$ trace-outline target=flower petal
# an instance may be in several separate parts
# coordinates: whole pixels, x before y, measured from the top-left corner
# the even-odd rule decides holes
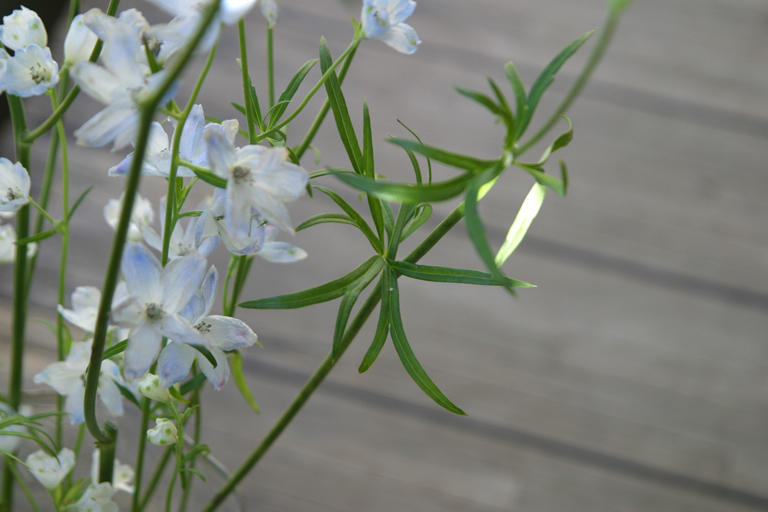
[[[159,354],[161,346],[162,334],[153,325],[143,322],[131,330],[127,347],[125,352],[124,365],[124,371],[125,377],[129,380],[134,380],[144,375],[148,370]]]
[[[268,261],[274,263],[293,263],[305,259],[307,255],[306,251],[298,247],[286,242],[268,242],[270,243],[265,243],[261,250],[255,254]]]
[[[169,313],[177,313],[186,305],[199,286],[204,277],[207,264],[205,258],[196,251],[194,251],[184,256],[173,260],[163,269],[162,282],[162,304]]]
[[[223,350],[230,350],[252,346],[258,341],[257,335],[251,330],[249,326],[239,319],[223,316],[213,315],[201,319],[195,326],[206,338],[211,346],[219,348]]]
[[[200,369],[205,375],[211,385],[215,390],[219,390],[225,386],[229,379],[231,373],[231,369],[225,353],[221,349],[214,347],[209,348],[217,363],[216,369],[206,358],[202,357],[197,358]]]
[[[158,259],[141,244],[128,243],[124,252],[121,269],[124,276],[128,293],[141,301],[149,303],[160,303],[163,296],[163,285],[161,281],[163,270]]]
[[[193,348],[183,343],[171,341],[162,350],[158,359],[157,370],[160,381],[160,388],[166,389],[178,382],[188,375],[197,353]]]
[[[418,46],[421,42],[418,37],[415,31],[411,26],[401,22],[400,24],[393,27],[383,36],[379,38],[389,46],[402,53],[408,54],[412,54],[416,52]]]

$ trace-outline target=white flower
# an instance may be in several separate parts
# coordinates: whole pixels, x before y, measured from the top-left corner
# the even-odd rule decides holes
[[[156,375],[149,373],[139,381],[138,389],[141,394],[146,397],[159,402],[166,403],[171,402],[171,395],[167,388],[160,388],[160,378]]]
[[[98,40],[97,35],[84,23],[84,17],[81,13],[74,18],[67,33],[64,44],[64,59],[65,65],[71,65],[77,62],[90,60],[89,59],[94,47]]]
[[[140,43],[150,26],[146,19],[141,12],[136,9],[130,9],[123,11],[117,16],[109,16],[96,7],[83,14],[83,21],[87,27],[91,29],[100,40],[107,41],[117,25],[120,25],[133,31],[138,37],[137,41]],[[140,61],[144,62],[143,57]]]
[[[262,14],[266,19],[268,23],[268,28],[274,28],[277,22],[279,15],[279,9],[276,0],[261,0],[260,6]]]
[[[206,8],[213,3],[213,0],[150,0],[148,1],[170,14],[176,16],[188,16],[199,17],[204,13]],[[247,14],[256,4],[258,0],[221,0],[215,24],[222,23],[229,24],[233,24],[237,22]]]
[[[147,431],[147,440],[154,445],[163,446],[169,445],[175,443],[177,439],[177,429],[173,422],[164,418],[157,418],[155,427]]]
[[[74,510],[78,512],[118,512],[119,510],[117,505],[112,499],[118,490],[108,483],[104,483],[94,484],[90,485],[74,506]]]
[[[32,44],[42,48],[47,46],[47,34],[42,21],[36,12],[22,6],[20,10],[14,10],[12,14],[4,17],[2,26],[0,26],[0,43],[13,50],[17,50]]]
[[[72,67],[71,74],[76,83],[89,95],[108,106],[74,132],[78,144],[91,147],[101,147],[113,141],[113,150],[121,149],[135,140],[139,122],[139,104],[151,95],[164,79],[165,73],[161,71],[147,77],[145,73],[146,66],[142,65],[143,48],[139,34],[126,23],[114,23],[105,42],[101,60],[105,67],[89,62],[77,62]],[[172,87],[163,99],[163,103],[169,101],[175,92],[176,87]]]
[[[66,396],[65,409],[70,416],[71,425],[84,423],[84,408],[85,376],[89,363],[92,344],[92,339],[84,342],[73,342],[65,361],[55,362],[46,367],[42,372],[34,376],[33,382],[49,385],[60,395]],[[124,385],[118,366],[112,360],[103,360],[101,367],[98,388],[98,396],[112,416],[121,416],[123,412],[122,396],[117,384]]]
[[[283,202],[293,201],[303,194],[308,180],[308,174],[306,170],[288,161],[288,150],[284,147],[269,148],[258,145],[249,145],[236,150],[233,143],[219,133],[214,132],[206,134],[208,154],[212,170],[219,176],[227,179],[227,198],[225,208],[225,222],[230,235],[235,238],[247,237],[250,231],[254,208],[263,219],[286,231],[293,232],[288,211]]]
[[[188,374],[195,359],[213,388],[219,390],[228,382],[231,372],[225,351],[251,346],[257,342],[257,336],[248,325],[237,319],[225,316],[209,315],[213,305],[218,275],[215,267],[211,267],[201,287],[195,294],[181,313],[191,323],[204,339],[206,348],[211,352],[217,363],[216,368],[204,357],[199,357],[199,353],[193,348],[178,340],[168,343],[158,358],[158,372],[160,379],[160,387],[167,388],[184,378]]]
[[[93,333],[95,328],[101,296],[100,289],[90,286],[80,286],[75,288],[71,296],[73,310],[65,309],[60,303],[57,307],[57,311],[61,314],[64,319],[87,332]]]
[[[198,241],[199,240],[196,236],[197,226],[200,221],[199,217],[190,219],[185,230],[182,226],[182,221],[177,222],[174,227],[170,240],[169,249],[169,256],[171,259],[180,257],[196,250],[204,257],[209,256],[217,246],[219,239],[217,236]],[[163,222],[161,233],[159,234],[149,226],[144,226],[142,230],[145,240],[148,245],[156,250],[161,251],[162,249],[165,226]],[[165,219],[167,197],[162,197],[160,207],[160,219]],[[198,207],[199,210],[205,209],[207,205],[205,202]]]
[[[198,252],[194,251],[170,262],[163,268],[157,258],[142,245],[130,242],[126,247],[122,260],[122,270],[129,295],[113,307],[113,318],[119,325],[131,328],[124,360],[124,373],[128,380],[133,380],[144,375],[160,353],[162,337],[202,344],[206,342],[186,319],[179,314],[189,301],[205,275],[206,261]]]
[[[9,225],[0,225],[0,264],[13,262],[15,259],[16,243],[17,237],[13,226]],[[32,243],[27,245],[27,256],[30,258],[36,254],[38,247],[38,243]]]
[[[305,259],[307,255],[306,251],[298,247],[286,242],[274,241],[279,231],[280,230],[270,225],[264,226],[265,232],[263,244],[261,249],[256,255],[272,263],[293,263]]]
[[[414,29],[403,22],[413,13],[417,3],[412,0],[364,0],[361,18],[363,33],[366,38],[381,40],[394,49],[402,53],[411,54],[415,52],[420,41]]]
[[[14,56],[4,60],[4,65],[0,74],[0,84],[7,93],[22,97],[39,96],[58,83],[58,65],[53,59],[49,48],[42,48],[36,44],[31,44],[15,51]]]
[[[126,464],[122,464],[119,459],[115,459],[114,463],[112,487],[117,491],[123,491],[129,494],[133,494],[135,489],[133,483],[135,473],[132,467]],[[94,450],[92,454],[91,476],[91,480],[94,485],[98,482],[99,478],[100,454],[100,450]]]
[[[56,457],[48,455],[41,449],[29,455],[25,462],[30,471],[43,486],[49,490],[54,490],[74,467],[75,463],[75,455],[73,451],[67,448],[63,448]]]
[[[31,185],[29,176],[25,168],[19,163],[13,163],[9,160],[5,158],[0,158],[0,212],[16,212],[29,201],[29,194]]]
[[[137,194],[135,199],[129,228],[128,237],[131,241],[140,242],[143,238],[141,230],[150,225],[154,218],[154,213],[150,201],[141,197]],[[116,229],[119,222],[124,197],[124,193],[119,200],[111,199],[104,208],[104,216],[106,221],[112,229]]]

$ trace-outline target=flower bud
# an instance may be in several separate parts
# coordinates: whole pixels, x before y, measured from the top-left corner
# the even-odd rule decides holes
[[[151,443],[158,446],[166,446],[175,443],[177,439],[177,428],[170,420],[163,418],[158,418],[156,421],[156,427],[147,431],[147,440]]]
[[[270,29],[275,27],[277,21],[279,16],[279,11],[277,3],[275,0],[261,0],[260,5],[261,10],[263,15],[266,19]]]
[[[22,6],[21,9],[14,10],[12,14],[7,16],[3,17],[3,23],[0,29],[0,42],[9,48],[16,50],[23,48],[31,44],[34,44],[42,48],[47,46],[47,34],[42,21],[36,12]]]
[[[77,62],[88,60],[98,39],[97,35],[89,28],[84,24],[83,15],[77,15],[73,20],[65,39],[64,46],[64,60],[66,65],[71,65]]]
[[[160,380],[158,376],[150,373],[148,373],[139,383],[138,389],[141,394],[146,397],[156,401],[166,403],[170,402],[171,398],[170,392],[166,389],[160,389]]]

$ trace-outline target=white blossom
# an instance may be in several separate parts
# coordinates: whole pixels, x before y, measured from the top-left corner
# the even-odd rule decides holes
[[[278,20],[279,14],[279,8],[276,0],[261,0],[260,4],[260,8],[263,15],[267,21],[269,29],[274,28]]]
[[[48,455],[43,450],[39,450],[29,455],[25,462],[32,475],[48,490],[54,490],[74,467],[76,461],[74,452],[68,448],[64,448],[55,456]]]
[[[16,244],[17,238],[16,233],[12,225],[5,224],[0,226],[0,264],[7,263],[12,263],[15,259]],[[36,254],[38,247],[38,243],[32,243],[27,245],[27,256],[30,258]]]
[[[139,381],[138,389],[140,394],[146,397],[159,402],[166,403],[171,402],[171,396],[167,387],[161,389],[160,382],[160,378],[156,375],[149,373]]]
[[[226,190],[227,194],[224,217],[227,229],[233,238],[248,237],[255,208],[260,216],[284,231],[293,232],[289,215],[284,203],[295,200],[304,193],[308,178],[308,174],[306,170],[288,161],[288,150],[284,147],[270,148],[258,145],[250,145],[236,149],[231,141],[219,133],[214,132],[206,134],[210,164],[215,174],[228,180]]]
[[[89,59],[94,47],[98,40],[96,33],[91,30],[84,22],[84,15],[80,14],[73,18],[72,22],[66,36],[64,43],[64,59],[65,65],[71,65],[77,62],[90,60]]]
[[[186,319],[179,314],[189,301],[205,275],[206,260],[196,251],[170,261],[164,268],[152,253],[142,245],[130,242],[126,247],[122,260],[122,271],[129,295],[113,307],[113,318],[117,324],[131,329],[124,359],[124,374],[128,380],[134,380],[145,374],[160,353],[162,337],[203,345],[205,341]]]
[[[364,0],[361,18],[363,33],[366,38],[380,40],[401,53],[411,54],[416,51],[420,41],[414,29],[409,25],[402,22],[414,12],[416,5],[415,0]]]
[[[7,93],[22,97],[39,96],[58,83],[58,65],[53,59],[49,48],[43,48],[35,44],[31,44],[16,50],[14,56],[4,60],[4,65],[0,74],[0,84]]]
[[[105,481],[104,483],[93,484],[89,486],[79,500],[75,504],[73,509],[77,512],[119,512],[118,505],[112,500],[116,493],[117,489]]]
[[[154,218],[154,213],[150,201],[137,194],[134,203],[128,235],[129,240],[139,242],[143,239],[142,230],[151,224]],[[116,229],[119,222],[124,197],[124,193],[119,200],[111,199],[104,208],[104,216],[106,221],[112,229]]]
[[[22,6],[21,9],[16,10],[10,15],[3,17],[3,23],[0,27],[0,43],[15,51],[33,44],[42,48],[47,46],[47,34],[42,21],[36,12]]]
[[[197,290],[181,314],[185,318],[193,325],[205,341],[205,347],[210,351],[217,363],[216,368],[204,357],[199,357],[198,351],[186,344],[177,340],[168,343],[161,353],[157,365],[161,388],[167,388],[184,378],[188,374],[195,359],[212,387],[218,390],[225,386],[229,379],[231,371],[225,351],[253,346],[257,341],[257,335],[242,321],[234,318],[209,314],[212,308],[217,284],[218,273],[215,267],[211,267],[199,290]]]
[[[176,427],[172,421],[164,418],[157,418],[155,428],[147,430],[147,440],[154,445],[165,446],[175,443],[178,435]]]
[[[19,162],[13,163],[8,159],[0,157],[0,212],[16,212],[29,201],[29,195],[31,184],[29,176],[26,170]]]
[[[182,227],[182,220],[178,221],[175,225],[170,238],[169,249],[169,257],[172,259],[183,256],[195,250],[205,257],[209,256],[218,245],[219,237],[215,236],[201,240],[196,237],[197,226],[200,221],[200,217],[192,217],[188,222],[186,229]],[[165,228],[165,224],[163,221],[161,231],[159,234],[151,227],[147,225],[142,228],[145,242],[151,247],[158,251],[162,251]],[[162,197],[160,207],[160,218],[165,220],[166,207],[167,197]],[[208,203],[204,202],[197,208],[200,210],[205,209]]]
[[[130,465],[121,463],[119,459],[115,459],[114,462],[112,487],[117,491],[122,491],[132,495],[135,489],[133,482],[135,474],[134,470]],[[92,455],[91,476],[91,480],[94,485],[98,483],[99,478],[100,452],[98,449],[93,451]]]

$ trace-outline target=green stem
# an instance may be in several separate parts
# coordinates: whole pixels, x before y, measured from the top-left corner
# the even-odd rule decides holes
[[[105,423],[105,434],[112,440],[108,443],[98,442],[97,445],[100,453],[99,464],[99,483],[107,482],[111,484],[113,481],[114,472],[115,454],[117,438],[117,428],[110,422]]]
[[[8,465],[9,470],[12,474],[15,479],[19,484],[33,509],[34,512],[41,512],[41,510],[34,497],[34,496],[29,487],[19,473],[15,465]]]
[[[242,18],[238,23],[238,28],[240,55],[240,62],[242,77],[242,81],[244,100],[249,137],[249,143],[254,144],[256,140],[256,124],[254,106],[251,99],[251,81],[248,66],[246,36],[245,23]]]
[[[266,22],[267,28],[267,66],[268,86],[269,106],[270,110],[275,104],[275,88],[274,65],[273,31],[273,28],[269,28],[269,21]]]
[[[345,61],[349,56],[355,52],[360,42],[359,36],[356,36],[347,48],[322,76],[318,82],[313,87],[302,101],[295,111],[281,122],[255,138],[251,143],[256,143],[267,138],[270,134],[280,130],[286,126],[301,113],[317,91],[323,86],[332,73],[334,73],[339,64]]]
[[[139,499],[141,490],[147,439],[146,438],[149,425],[149,418],[151,403],[149,398],[145,397],[141,399],[141,409],[142,413],[137,451],[137,456],[135,470],[135,485],[131,510],[134,512],[140,512],[144,507],[145,503],[140,503]],[[155,480],[158,476],[154,476],[150,483],[150,489],[148,492],[149,495],[157,483]]]
[[[168,488],[166,499],[165,512],[171,512],[172,498],[174,490],[176,478],[179,477],[181,481],[183,489],[186,488],[185,481],[185,477],[182,471],[183,467],[184,424],[174,405],[170,402],[169,406],[173,414],[177,427],[177,437],[175,446],[176,464]]]
[[[197,408],[194,412],[195,418],[193,440],[193,448],[199,444],[201,435],[202,423],[202,419],[200,405],[200,392],[201,388],[197,387],[193,393],[192,400],[192,406],[197,406]],[[184,489],[181,502],[179,508],[179,512],[185,512],[187,507],[194,478],[190,478],[185,489]],[[197,456],[189,462],[189,468],[195,468]],[[195,369],[197,366],[195,362]],[[194,374],[198,373],[196,370]]]
[[[613,10],[609,15],[605,23],[600,37],[585,66],[560,105],[551,116],[533,136],[515,152],[518,155],[522,154],[538,142],[560,120],[562,115],[566,112],[588,81],[592,73],[600,61],[611,40],[617,26],[620,16],[620,12]]]
[[[135,504],[132,508],[133,512],[142,512],[147,506],[159,483],[166,466],[173,452],[174,448],[173,446],[169,446],[166,450],[158,464],[152,477],[144,497],[141,501],[139,508]],[[138,504],[138,494],[134,493],[134,501]],[[144,440],[146,438],[146,429],[143,433]]]
[[[294,152],[299,160],[309,147],[317,132],[321,126],[330,108],[330,101],[326,99],[302,142]],[[343,63],[338,76],[340,84],[343,83],[345,77],[353,59],[357,49],[357,44],[354,49],[350,51]]]

